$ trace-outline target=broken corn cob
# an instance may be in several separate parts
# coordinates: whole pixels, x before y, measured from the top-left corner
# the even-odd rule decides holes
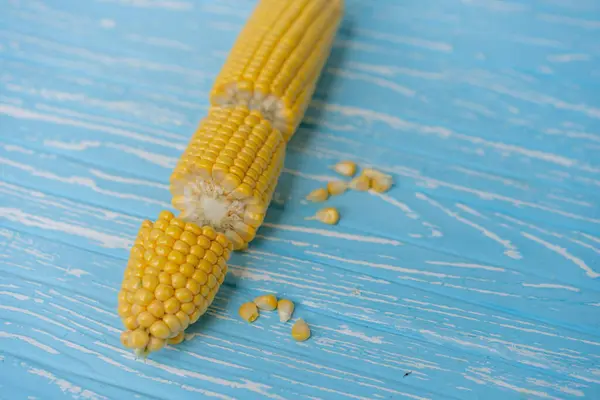
[[[258,4],[235,44],[221,72],[211,93],[211,104],[217,106],[242,105],[252,110],[257,110],[281,132],[286,141],[290,139],[299,124],[315,90],[316,84],[329,53],[343,13],[343,0],[296,0],[292,1],[272,0],[261,0]]]
[[[176,219],[170,212],[163,212],[156,222],[144,221],[132,250],[119,296],[119,312],[126,330],[121,336],[122,344],[145,356],[162,348],[166,343],[177,344],[183,340],[183,331],[203,314],[211,303],[227,271],[226,263],[231,251],[243,249],[253,240],[271,201],[284,163],[286,146],[303,117],[329,53],[342,16],[343,0],[260,0],[242,31],[213,87],[210,97],[211,107],[181,156],[170,178],[170,189],[173,206],[181,212]],[[259,314],[245,306],[244,319],[254,320]]]
[[[226,237],[209,226],[201,227],[174,217],[169,211],[163,211],[155,223],[148,220],[143,222],[130,253],[130,257],[118,297],[118,312],[126,329],[121,338],[122,343],[127,347],[134,349],[138,355],[144,356],[163,347],[166,341],[174,344],[181,342],[185,329],[196,321],[205,312],[212,302],[227,273],[227,263],[233,246]]]
[[[262,222],[278,181],[283,165],[285,153],[285,145],[280,132],[272,128],[271,123],[262,117],[258,111],[250,111],[245,107],[239,106],[230,108],[212,108],[194,135],[179,161],[171,177],[170,187],[174,206],[181,211],[181,218],[202,225],[208,225],[225,234],[232,242],[235,249],[241,249],[255,237],[256,231]]]
[[[181,213],[182,218],[199,224],[212,226],[231,240],[236,250],[245,248],[254,237],[264,218],[283,167],[286,145],[303,116],[329,52],[342,15],[342,0],[299,0],[295,1],[261,0],[239,37],[211,92],[211,110],[194,135],[172,174],[170,186],[174,205]]]

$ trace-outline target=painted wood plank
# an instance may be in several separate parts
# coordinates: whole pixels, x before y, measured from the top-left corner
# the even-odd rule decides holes
[[[488,356],[469,354],[466,360],[444,342],[444,347],[412,338],[408,335],[399,336],[331,316],[329,311],[336,303],[319,297],[319,292],[284,285],[280,290],[292,299],[311,297],[313,301],[301,301],[297,312],[303,312],[314,326],[314,346],[298,345],[290,341],[287,331],[269,314],[261,316],[261,324],[249,325],[236,318],[237,307],[249,297],[271,288],[267,285],[245,286],[243,278],[234,273],[219,297],[207,318],[191,330],[191,339],[179,351],[171,349],[162,361],[186,364],[186,358],[218,361],[209,369],[251,379],[258,386],[269,381],[260,375],[276,368],[283,377],[307,384],[311,382],[311,374],[330,376],[333,382],[324,389],[339,390],[356,380],[357,385],[350,393],[371,396],[379,390],[400,396],[397,389],[420,387],[418,393],[423,396],[430,380],[445,382],[445,394],[456,393],[457,398],[480,397],[482,388],[468,395],[452,386],[460,384],[467,388],[484,381],[491,396],[505,384],[536,390],[536,383],[554,381],[558,392],[581,386],[571,384],[551,371],[523,376],[511,362],[494,360],[500,355],[494,351]],[[90,357],[89,364],[122,369],[143,367],[118,346],[118,339],[114,334],[119,328],[119,320],[111,311],[116,305],[117,270],[121,269],[123,261],[5,229],[9,248],[2,269],[12,275],[26,274],[34,278],[3,282],[3,307],[9,308],[10,321],[5,336],[19,343],[23,337],[35,338],[36,342],[26,344],[47,352],[79,351]],[[541,361],[554,364],[568,361],[573,375],[584,372],[574,369],[573,365],[584,362],[584,354],[571,351],[554,352],[546,349],[531,349]],[[344,367],[343,360],[356,362],[359,356],[372,370],[370,377],[358,378],[360,370]],[[34,315],[23,315],[23,304],[36,303],[35,310],[46,318],[40,327]],[[35,243],[36,249],[27,260],[22,260],[20,253]],[[288,261],[286,266],[292,284],[297,273]],[[239,350],[244,356],[232,361],[226,353]],[[160,366],[150,362],[146,367],[160,372]],[[414,308],[415,316],[428,308]],[[261,263],[270,264],[269,257],[262,257]],[[462,317],[477,316],[476,312],[471,311]],[[168,374],[158,376],[165,378],[176,371],[167,370]],[[270,266],[262,273],[271,276]],[[111,359],[118,355],[119,366]],[[453,312],[440,311],[451,318]],[[203,371],[202,366],[196,366],[195,372]],[[491,341],[490,350],[498,345]],[[417,324],[427,318],[416,318]],[[12,325],[21,323],[21,330]],[[79,262],[83,258],[90,259],[85,263]],[[24,264],[15,266],[13,260]],[[78,385],[79,378],[70,384]],[[35,274],[41,267],[43,274]],[[360,298],[367,293],[352,296]],[[581,390],[570,389],[576,394]]]
[[[285,169],[265,223],[250,251],[233,255],[229,277],[208,316],[193,328],[188,342],[146,363],[136,361],[118,345],[119,321],[115,314],[116,292],[130,245],[141,221],[169,205],[168,176],[207,106],[208,89],[255,2],[248,0],[168,0],[20,1],[0,0],[0,321],[0,390],[14,398],[309,398],[492,398],[598,398],[600,394],[598,311],[600,302],[599,123],[597,42],[600,14],[598,2],[449,0],[415,2],[347,0],[347,16],[304,123],[288,147]],[[388,194],[349,193],[330,201],[342,211],[342,223],[330,228],[305,219],[317,209],[303,201],[304,194],[335,177],[329,166],[345,157],[386,170],[397,182]],[[314,339],[298,346],[272,315],[264,315],[255,326],[242,323],[235,314],[240,303],[269,290],[292,298],[314,329]]]

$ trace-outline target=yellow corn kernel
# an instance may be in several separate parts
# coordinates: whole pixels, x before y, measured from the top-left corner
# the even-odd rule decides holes
[[[144,288],[140,288],[135,292],[134,297],[134,303],[142,306],[146,306],[150,304],[154,298],[154,293]]]
[[[150,337],[150,339],[146,349],[148,353],[152,352],[156,352],[164,347],[165,343],[164,339],[162,339],[155,337]]]
[[[278,305],[277,307],[278,313],[280,320],[280,322],[286,322],[290,320],[293,313],[295,307],[293,302],[287,299],[282,299],[278,301]]]
[[[123,331],[120,336],[120,340],[124,347],[131,348],[130,341],[129,342],[131,331]]]
[[[172,297],[174,295],[175,291],[173,287],[165,284],[159,284],[156,289],[155,292],[155,297],[160,301],[165,301]]]
[[[142,328],[148,328],[156,321],[156,317],[154,317],[154,315],[148,311],[144,311],[137,316],[137,321]]]
[[[131,316],[126,317],[123,321],[124,326],[129,330],[133,330],[137,328],[139,325],[138,321],[136,316],[131,315]]]
[[[393,180],[392,176],[371,168],[367,168],[363,170],[363,175],[369,177],[371,182],[371,187],[375,192],[382,193],[386,192],[390,189],[393,184]]]
[[[311,332],[309,327],[307,323],[302,319],[298,319],[294,324],[292,327],[292,337],[297,341],[304,341],[306,340],[311,336]]]
[[[159,217],[157,217],[161,220],[171,221],[174,217],[174,214],[171,212],[167,210],[164,210],[159,213]],[[150,222],[149,220],[148,222]]]
[[[147,233],[142,226],[135,245],[140,249],[131,252],[131,259],[127,266],[121,289],[118,294],[119,312],[126,330],[121,339],[124,346],[135,349],[136,354],[145,356],[163,347],[166,339],[178,340],[188,326],[206,312],[222,282],[222,278],[227,271],[226,264],[230,254],[231,244],[224,235],[219,236],[210,228],[191,225],[178,218],[172,217],[167,213],[161,213],[159,224],[155,223],[152,228],[154,240],[164,244],[156,246],[145,240],[140,240],[140,236]],[[184,255],[168,246],[179,244],[181,250],[191,242],[205,244],[208,249],[201,259],[195,254]],[[154,266],[145,267],[137,261],[136,254],[143,254],[144,261]],[[172,235],[179,235],[181,239],[175,239]],[[199,295],[201,299],[196,300],[194,295]],[[170,261],[166,261],[167,254]],[[216,256],[215,251],[221,254]],[[164,239],[171,238],[175,241]],[[212,253],[211,257],[205,256]]]
[[[308,217],[304,219],[309,220],[317,220],[323,223],[331,225],[335,225],[339,222],[340,216],[339,211],[335,208],[331,207],[327,207],[320,210],[316,212],[316,214],[312,217]]]
[[[147,311],[149,312],[157,318],[161,318],[165,313],[164,304],[163,302],[157,299],[156,299],[147,307]]]
[[[185,336],[184,332],[181,332],[176,336],[167,340],[168,344],[172,345],[176,345],[182,343],[184,340]]]
[[[350,181],[349,186],[350,189],[358,191],[365,191],[369,190],[371,183],[371,179],[367,176],[363,174],[361,174]]]
[[[264,295],[256,297],[253,301],[260,310],[272,311],[276,309],[278,304],[276,296],[272,294],[267,294],[269,295]]]
[[[342,161],[334,165],[333,169],[338,173],[344,176],[350,177],[354,176],[357,170],[357,166],[354,162],[345,160],[347,161]]]
[[[343,193],[347,190],[348,186],[349,185],[345,182],[341,181],[330,181],[332,182],[328,182],[327,187],[329,194],[333,196],[338,195]]]
[[[248,322],[252,323],[253,322],[258,318],[259,314],[258,309],[255,303],[251,302],[247,302],[243,304],[239,308],[238,312],[241,318]]]
[[[329,195],[327,189],[323,188],[318,188],[309,193],[306,197],[306,200],[313,202],[322,202],[328,199]]]
[[[137,329],[133,331],[132,331],[129,337],[129,342],[131,346],[132,347],[136,349],[141,349],[145,348],[148,343],[149,339],[149,336],[146,330],[141,329]]]
[[[164,302],[164,309],[167,314],[175,314],[179,309],[181,304],[177,298],[173,297]]]
[[[188,303],[185,303],[181,305],[180,309],[188,315],[189,315],[193,314],[196,310],[196,307],[194,303],[192,302]]]
[[[163,316],[163,320],[165,323],[169,328],[172,334],[175,335],[179,333],[181,329],[182,328],[181,323],[177,317],[177,316],[170,314]]]
[[[153,337],[164,339],[168,338],[171,333],[169,326],[163,321],[161,320],[156,322],[151,326],[149,330]]]
[[[391,187],[393,183],[392,182],[391,180],[383,179],[384,180],[376,179],[372,179],[371,183],[371,187],[373,191],[380,193],[384,193],[388,191]]]

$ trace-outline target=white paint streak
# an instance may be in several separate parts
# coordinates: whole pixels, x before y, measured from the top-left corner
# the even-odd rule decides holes
[[[326,71],[333,75],[345,78],[349,80],[354,80],[367,82],[383,88],[388,89],[395,92],[407,97],[413,97],[416,95],[416,91],[414,90],[398,84],[392,81],[384,79],[371,76],[370,75],[352,72],[344,69],[338,68],[330,68]]]
[[[520,232],[523,236],[538,243],[542,245],[548,249],[562,256],[572,262],[585,272],[587,276],[594,279],[600,277],[600,273],[596,272],[590,267],[581,259],[571,254],[564,248],[546,241],[542,239],[530,234],[526,232]]]
[[[350,234],[321,229],[300,227],[298,226],[286,225],[269,223],[265,222],[262,226],[277,229],[298,232],[313,234],[322,236],[367,243],[373,243],[386,245],[399,246],[403,244],[401,242],[394,240],[375,237]]]
[[[30,316],[49,323],[67,330],[71,332],[76,332],[76,330],[70,327],[63,324],[57,322],[43,315],[30,311],[26,309],[16,307],[8,306],[0,304],[0,309],[3,309]]]
[[[26,213],[16,208],[0,208],[0,217],[26,226],[30,226],[46,230],[55,231],[59,231],[71,235],[79,236],[99,243],[102,247],[106,248],[129,249],[134,242],[129,239],[111,235],[88,228],[62,222],[51,220],[51,219]]]
[[[81,398],[93,400],[100,399],[107,399],[107,397],[98,394],[89,390],[85,389],[63,379],[57,377],[51,373],[42,369],[34,368],[33,367],[28,370],[29,373],[48,379],[52,383],[58,386],[63,393],[67,393],[71,394],[74,398]]]
[[[379,193],[369,189],[369,193],[374,196],[378,197],[388,203],[393,205],[401,210],[405,213],[408,218],[413,219],[418,219],[419,215],[415,212],[407,205],[390,196],[383,193]]]
[[[486,270],[490,271],[499,272],[503,272],[507,271],[503,268],[477,264],[467,263],[454,262],[436,261],[426,261],[426,264],[434,265],[447,266],[455,267],[459,268],[478,269]]]
[[[28,120],[42,121],[59,125],[77,127],[87,129],[91,131],[102,132],[108,134],[131,139],[146,143],[155,144],[164,147],[173,148],[180,151],[185,149],[184,145],[174,143],[170,141],[159,139],[118,128],[111,127],[94,123],[61,117],[49,114],[45,114],[6,104],[0,104],[0,113],[14,118]]]
[[[581,61],[589,61],[591,58],[591,56],[587,54],[555,54],[547,57],[548,61],[556,63],[567,63]]]
[[[527,381],[533,384],[541,387],[545,387],[554,389],[564,393],[579,397],[584,397],[585,395],[583,391],[559,385],[560,384],[552,383],[540,379],[534,378],[527,378]]]
[[[69,142],[65,142],[53,140],[44,140],[43,145],[46,147],[51,147],[59,149],[67,150],[72,151],[81,151],[86,150],[92,148],[96,148],[101,146],[101,143],[97,141],[91,141]]]
[[[440,278],[445,278],[460,279],[461,277],[453,275],[444,274],[414,269],[405,268],[391,265],[387,264],[382,264],[364,261],[345,258],[340,257],[324,253],[317,252],[311,251],[305,251],[306,254],[314,255],[320,257],[334,260],[346,263],[358,265],[368,266],[370,267],[398,272],[413,274],[429,276]]]
[[[339,179],[333,176],[321,175],[307,174],[300,171],[294,170],[287,168],[283,168],[283,172],[291,175],[300,177],[321,182],[327,182],[336,180]]]
[[[9,296],[21,301],[29,300],[31,298],[28,296],[17,293],[5,291],[0,291],[0,295]]]
[[[0,331],[0,338],[9,339],[16,339],[25,342],[42,350],[48,353],[56,355],[61,353],[51,347],[39,342],[32,338],[22,335],[14,334],[2,331]]]
[[[565,285],[555,284],[542,283],[538,284],[526,283],[522,283],[522,286],[527,287],[537,288],[550,289],[562,289],[575,292],[579,292],[581,290],[578,288],[574,287]]]
[[[426,201],[431,205],[439,209],[449,216],[464,224],[465,224],[481,232],[485,236],[502,245],[505,249],[504,254],[509,257],[515,259],[521,259],[522,257],[517,248],[509,240],[503,239],[493,232],[461,216],[457,213],[443,206],[434,200],[421,193],[416,193],[415,195],[418,199]]]
[[[351,330],[349,325],[342,325],[338,330],[334,330],[337,332],[344,335],[355,337],[366,342],[374,344],[384,344],[389,342],[383,341],[383,336],[369,336],[364,333]]]
[[[75,176],[65,177],[59,176],[51,172],[39,170],[31,166],[0,157],[0,163],[26,172],[33,176],[55,181],[71,185],[85,187],[97,193],[120,199],[125,199],[134,201],[138,201],[149,204],[155,204],[165,208],[170,208],[171,204],[150,198],[128,193],[121,191],[113,191],[101,188],[95,181],[87,177]]]

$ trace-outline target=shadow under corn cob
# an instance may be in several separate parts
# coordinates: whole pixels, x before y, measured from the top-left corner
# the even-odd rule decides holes
[[[204,313],[211,304],[227,272],[227,263],[231,251],[245,248],[253,239],[265,216],[284,164],[286,146],[303,117],[329,53],[343,13],[343,1],[337,0],[260,0],[244,27],[211,91],[211,108],[192,137],[171,176],[170,187],[173,206],[181,212],[177,217],[168,211],[163,211],[155,222],[144,221],[132,249],[119,296],[119,313],[126,329],[121,336],[122,344],[144,357],[168,344],[179,344],[183,339],[184,331]]]

